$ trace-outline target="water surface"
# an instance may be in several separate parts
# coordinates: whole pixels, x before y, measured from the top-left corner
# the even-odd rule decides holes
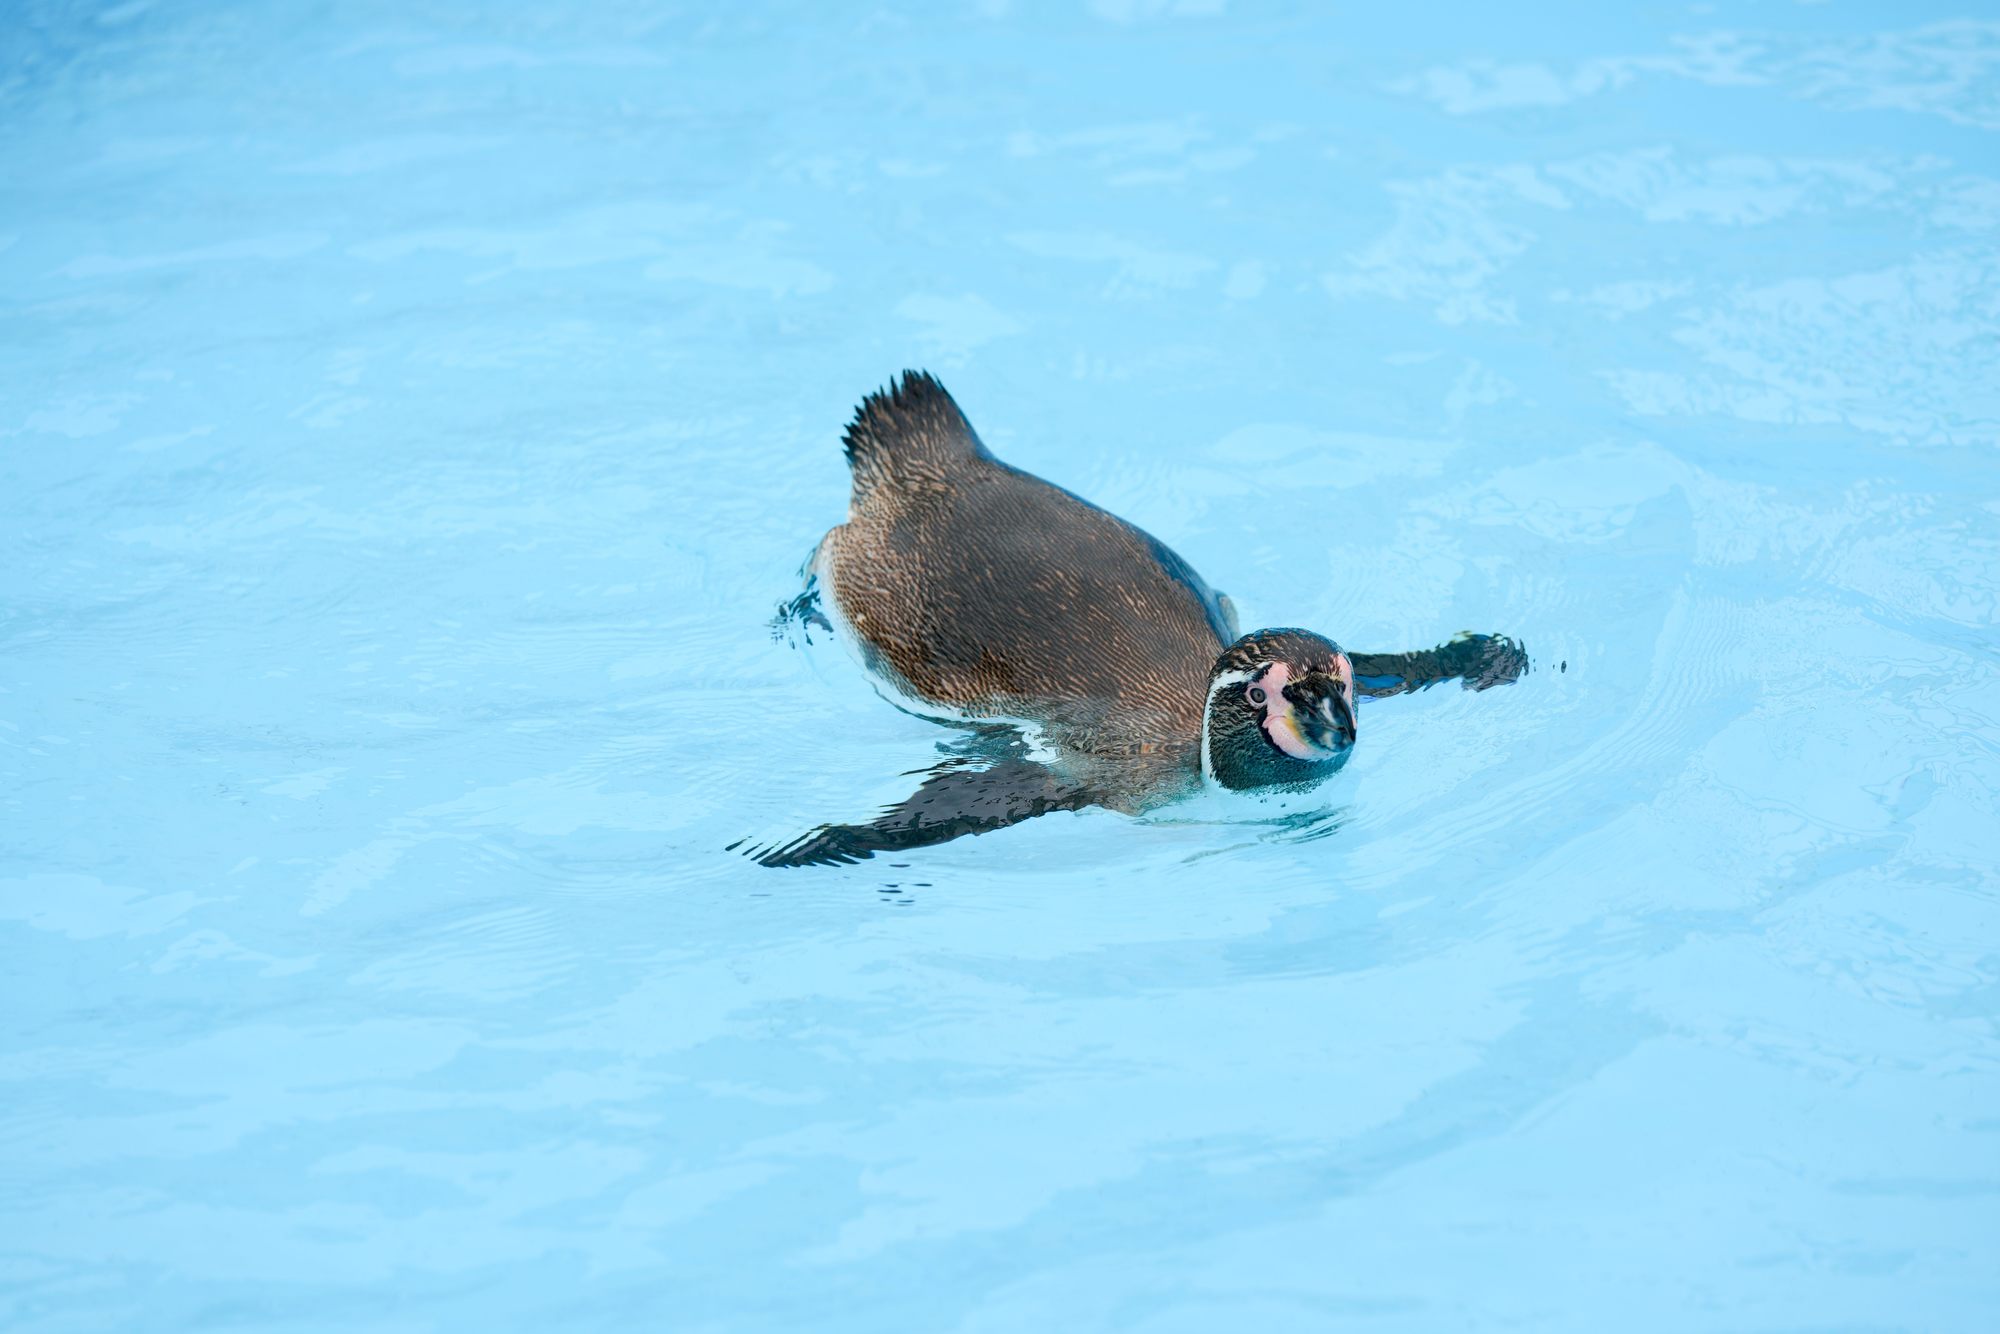
[[[2000,25],[1971,5],[1666,6],[1642,14],[1219,4],[487,7],[404,0],[336,6],[15,4],[0,38],[0,1322],[10,1330],[1109,1329],[1986,1330],[2000,1304],[2000,465]],[[1205,803],[1138,821],[1096,810],[855,867],[775,874],[725,850],[903,797],[946,734],[879,701],[838,659],[772,638],[765,623],[846,498],[837,434],[858,396],[907,364],[943,375],[995,451],[1124,515],[1173,545],[1258,624],[1306,624],[1369,651],[1424,647],[1466,628],[1519,635],[1538,669],[1504,691],[1440,690],[1363,707],[1359,750],[1310,819]]]

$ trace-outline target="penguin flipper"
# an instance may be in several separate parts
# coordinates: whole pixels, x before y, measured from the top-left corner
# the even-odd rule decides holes
[[[952,768],[933,773],[912,796],[892,807],[871,823],[826,825],[780,846],[752,853],[762,866],[783,867],[852,863],[882,852],[893,852],[941,843],[966,835],[990,832],[1054,810],[1074,810],[1094,803],[1090,794],[1043,764],[1012,757],[983,770]]]
[[[769,625],[774,640],[785,641],[796,631],[808,645],[813,642],[812,633],[816,628],[831,637],[834,628],[822,609],[816,577],[808,575],[805,587],[798,595],[780,604]]]
[[[1381,697],[1416,691],[1448,679],[1461,679],[1466,690],[1481,690],[1515,681],[1530,668],[1529,658],[1520,644],[1504,635],[1462,634],[1434,649],[1398,654],[1350,653],[1358,696]]]

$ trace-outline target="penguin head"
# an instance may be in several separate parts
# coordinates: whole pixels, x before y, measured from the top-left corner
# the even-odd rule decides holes
[[[1238,790],[1270,787],[1303,788],[1321,781],[1343,767],[1356,738],[1353,667],[1347,655],[1333,641],[1304,630],[1281,628],[1254,632],[1239,639],[1220,656],[1211,671],[1203,722],[1203,769],[1225,787]]]

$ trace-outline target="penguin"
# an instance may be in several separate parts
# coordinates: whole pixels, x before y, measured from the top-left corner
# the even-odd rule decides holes
[[[1475,691],[1516,680],[1529,666],[1522,647],[1503,635],[1463,635],[1435,649],[1399,654],[1350,653],[1328,637],[1293,627],[1240,633],[1234,606],[1170,548],[1130,523],[991,454],[942,384],[926,371],[911,370],[862,401],[843,439],[852,484],[848,520],[824,535],[807,564],[807,591],[780,612],[834,629],[889,699],[912,712],[959,725],[1004,725],[1036,734],[1037,747],[1014,744],[984,769],[952,763],[933,771],[913,795],[866,824],[830,824],[752,854],[767,867],[844,863],[999,829],[1048,812],[1096,806],[1134,815],[1190,795],[1209,783],[1235,791],[1310,789],[1343,768],[1357,740],[1357,699],[1406,693],[1454,678]]]

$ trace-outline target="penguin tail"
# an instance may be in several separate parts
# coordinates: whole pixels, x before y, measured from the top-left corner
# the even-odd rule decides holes
[[[900,378],[864,399],[844,435],[843,447],[852,472],[857,499],[882,485],[923,489],[944,484],[954,467],[991,457],[957,405],[939,381],[927,371],[905,370]]]

